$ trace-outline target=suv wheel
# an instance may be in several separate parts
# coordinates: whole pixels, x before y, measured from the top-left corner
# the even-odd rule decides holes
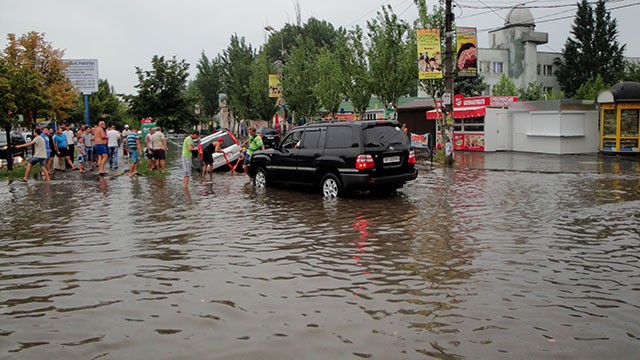
[[[264,188],[268,186],[268,176],[265,169],[263,167],[259,167],[254,177],[254,185],[259,188]]]
[[[334,198],[340,196],[342,193],[342,185],[339,179],[336,175],[332,173],[327,173],[321,181],[321,187],[322,193],[325,198]]]

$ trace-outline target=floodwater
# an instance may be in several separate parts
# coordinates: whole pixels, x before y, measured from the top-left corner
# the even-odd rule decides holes
[[[13,359],[589,359],[634,359],[640,352],[640,162],[614,158],[499,153],[495,154],[460,154],[455,168],[420,166],[420,176],[394,196],[381,198],[361,197],[325,201],[316,193],[279,188],[254,189],[243,176],[215,174],[212,182],[200,183],[198,175],[184,192],[177,159],[170,159],[173,174],[165,179],[116,177],[104,180],[72,174],[49,183],[0,183],[0,358]]]

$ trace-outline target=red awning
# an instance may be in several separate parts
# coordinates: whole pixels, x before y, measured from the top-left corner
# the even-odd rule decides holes
[[[459,119],[477,117],[481,117],[485,116],[486,112],[484,105],[479,107],[462,107],[454,108],[454,119]],[[437,118],[442,116],[441,111],[431,110],[426,112],[426,116],[428,120],[436,120]]]

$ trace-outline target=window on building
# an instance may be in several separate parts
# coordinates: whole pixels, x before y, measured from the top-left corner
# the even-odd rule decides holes
[[[501,62],[493,62],[493,73],[498,74],[502,74],[503,72],[503,63]]]
[[[552,65],[544,65],[543,68],[543,75],[548,76],[552,76],[553,74],[553,69]]]
[[[538,64],[537,67],[537,75],[541,75],[541,65]]]

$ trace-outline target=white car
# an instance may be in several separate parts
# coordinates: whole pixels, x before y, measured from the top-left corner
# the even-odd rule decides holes
[[[220,130],[212,134],[204,137],[199,141],[198,148],[198,153],[203,160],[206,156],[211,156],[213,160],[213,168],[214,170],[226,167],[234,167],[236,162],[242,157],[242,150],[237,139],[233,135],[230,131],[224,130]],[[216,153],[213,151],[214,147],[214,142],[220,138],[224,139],[221,147],[224,153]]]

